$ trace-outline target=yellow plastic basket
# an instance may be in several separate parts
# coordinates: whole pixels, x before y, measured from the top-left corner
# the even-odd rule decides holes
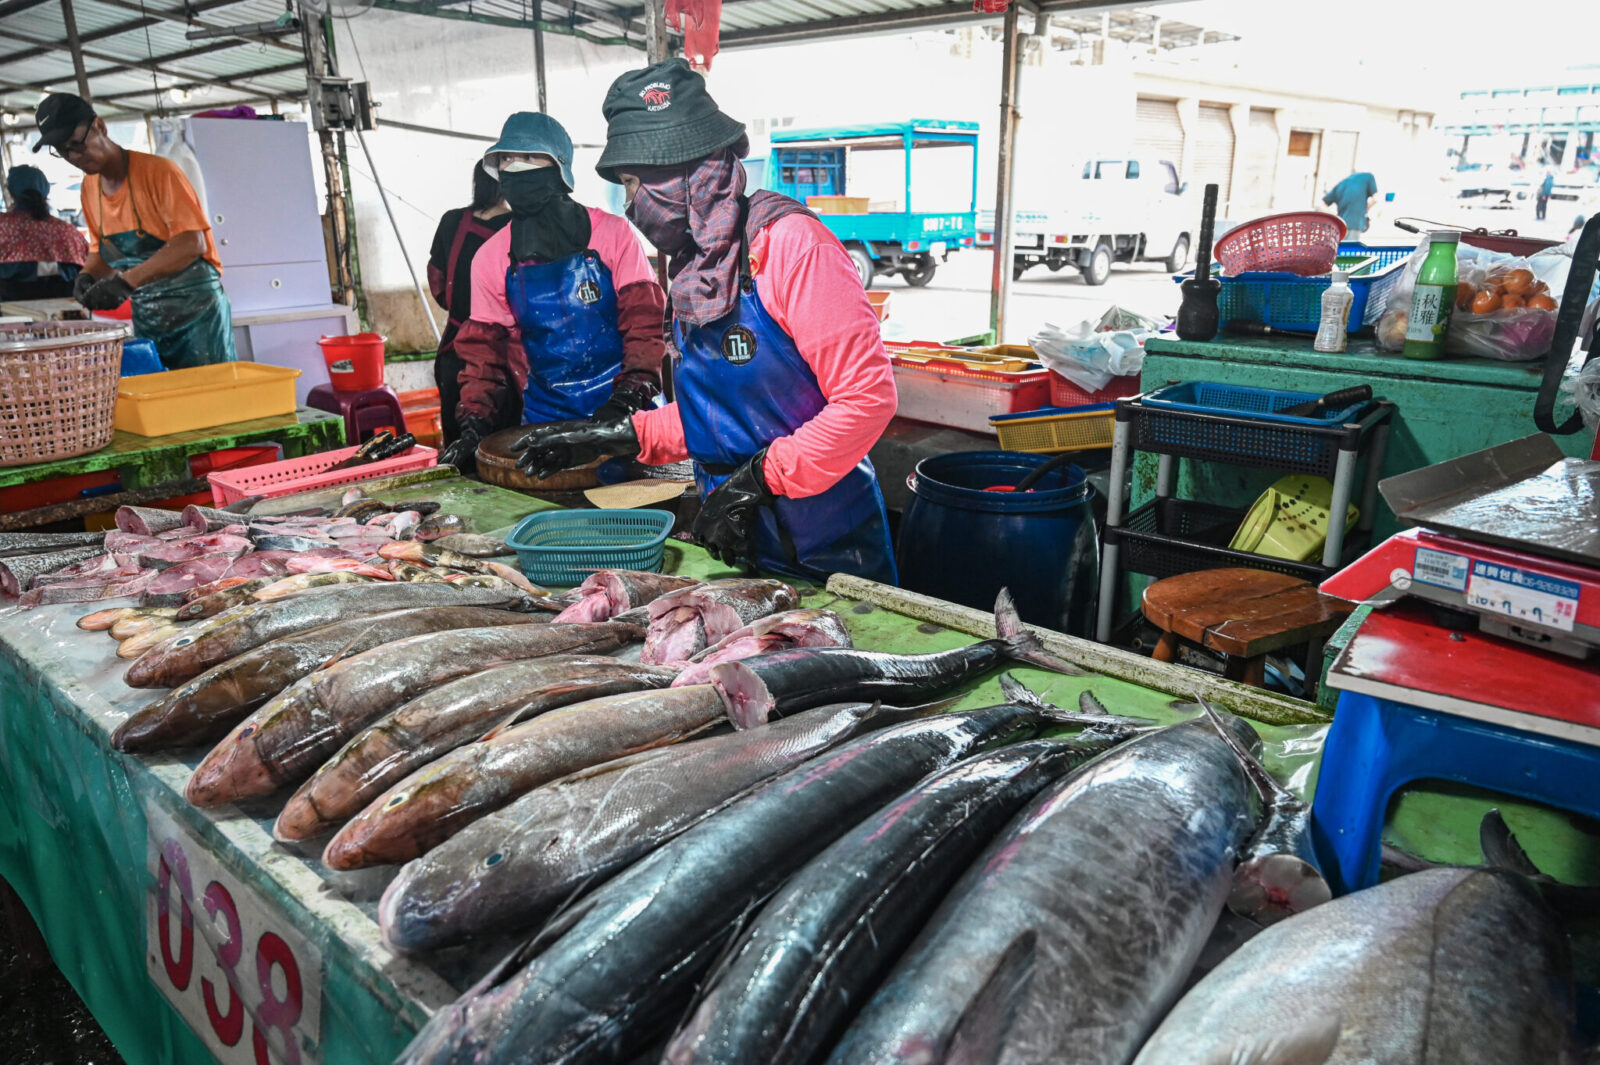
[[[295,383],[299,370],[249,362],[226,362],[123,378],[118,386],[114,421],[116,429],[143,436],[160,436],[294,413],[297,405]]]
[[[1313,561],[1320,558],[1327,538],[1333,484],[1325,478],[1312,475],[1291,474],[1274,483],[1255,501],[1229,545],[1231,549],[1294,561]],[[1352,504],[1347,507],[1346,531],[1353,527],[1359,518],[1358,508]]]
[[[1075,408],[1048,408],[1026,413],[990,417],[990,423],[998,435],[1001,448],[1006,450],[1041,453],[1056,453],[1112,447],[1115,415],[1115,403]]]

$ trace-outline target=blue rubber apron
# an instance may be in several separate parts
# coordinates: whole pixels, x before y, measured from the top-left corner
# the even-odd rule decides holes
[[[552,262],[513,263],[507,270],[506,287],[508,303],[518,323],[529,369],[523,400],[523,424],[589,418],[611,394],[612,381],[622,368],[623,344],[618,324],[617,301],[611,273],[592,249]]]
[[[231,323],[231,306],[221,286],[219,272],[207,259],[199,258],[179,272],[139,286],[132,294],[132,317],[135,335],[153,341],[162,364],[169,370],[237,360]],[[122,273],[143,263],[166,245],[164,241],[144,231],[135,198],[131,154],[126,185],[136,229],[99,235],[99,256],[112,268]],[[100,226],[104,225],[105,211],[103,194],[97,181]]]
[[[790,435],[821,411],[827,402],[814,375],[791,338],[766,312],[749,273],[749,254],[741,248],[740,296],[732,313],[707,326],[676,324],[679,350],[674,366],[678,405],[688,451],[696,464],[696,482],[703,498],[739,466],[777,438]],[[761,569],[817,581],[839,571],[894,585],[898,581],[885,505],[871,463],[865,457],[836,484],[818,495],[797,499],[779,497],[773,507],[762,509],[756,537],[757,562]]]

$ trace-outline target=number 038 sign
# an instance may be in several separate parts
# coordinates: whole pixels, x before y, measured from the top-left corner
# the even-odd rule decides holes
[[[254,891],[221,867],[194,835],[163,812],[147,807],[149,830],[148,864],[151,881],[147,905],[147,968],[152,981],[223,1065],[315,1065],[320,1062],[321,954]]]

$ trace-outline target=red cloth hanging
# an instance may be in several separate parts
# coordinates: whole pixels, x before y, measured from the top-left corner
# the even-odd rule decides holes
[[[1010,0],[973,0],[973,12],[984,14],[1004,14],[1010,6]]]
[[[681,31],[684,39],[684,56],[692,67],[702,72],[710,71],[712,60],[719,50],[721,0],[666,0],[665,14],[668,25]]]

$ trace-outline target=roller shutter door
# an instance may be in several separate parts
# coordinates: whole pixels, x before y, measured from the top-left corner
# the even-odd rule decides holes
[[[1273,208],[1279,141],[1273,111],[1253,108],[1250,112],[1249,123],[1244,143],[1240,147],[1241,155],[1239,172],[1240,184],[1234,191],[1233,201],[1237,211],[1241,209],[1265,214]]]
[[[1196,136],[1190,141],[1195,153],[1191,184],[1202,189],[1207,183],[1216,183],[1219,187],[1219,212],[1226,212],[1231,199],[1231,179],[1235,146],[1234,134],[1228,107],[1224,105],[1200,104]]]
[[[1140,156],[1152,163],[1162,160],[1171,161],[1183,173],[1184,134],[1175,101],[1141,97],[1137,99],[1135,142]]]

